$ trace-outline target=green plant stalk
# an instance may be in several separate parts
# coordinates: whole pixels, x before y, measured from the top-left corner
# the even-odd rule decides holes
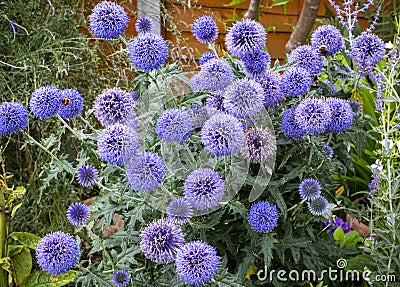
[[[0,152],[0,160],[3,173],[3,177],[0,188],[0,259],[7,256],[7,224],[6,203],[4,195],[6,187],[6,179],[5,164],[1,155],[1,149]],[[3,269],[0,269],[0,287],[7,287],[8,285],[7,275],[7,271]]]

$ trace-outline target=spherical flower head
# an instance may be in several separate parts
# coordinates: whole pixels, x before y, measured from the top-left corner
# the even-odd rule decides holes
[[[222,91],[218,92],[213,92],[211,93],[207,96],[205,106],[210,110],[214,110],[222,112],[225,112],[225,110],[223,106],[223,100],[224,92]]]
[[[204,125],[201,131],[202,142],[206,148],[213,154],[220,156],[225,156],[233,154],[243,145],[244,134],[241,123],[234,117],[230,115],[224,114],[216,114],[209,119]]]
[[[93,165],[87,164],[88,165],[84,165],[79,168],[77,174],[77,179],[79,184],[84,187],[89,187],[93,185],[96,181],[98,178],[98,173],[97,169]]]
[[[200,65],[202,65],[209,61],[209,60],[214,59],[216,58],[215,54],[213,52],[207,51],[205,52],[200,56],[199,61]]]
[[[175,224],[181,225],[185,224],[189,222],[193,215],[193,209],[190,203],[185,199],[181,198],[177,198],[177,199],[172,200],[168,205],[166,209],[167,217],[168,220]]]
[[[166,60],[168,56],[168,48],[166,43],[164,39],[159,35],[151,33],[142,33],[137,36],[128,46],[128,52],[130,59],[133,64],[135,68],[147,72],[160,68]]]
[[[326,131],[326,126],[330,123],[331,119],[331,111],[328,105],[325,100],[312,98],[307,99],[302,101],[297,107],[295,111],[295,119],[299,126],[304,130],[306,134],[318,134]]]
[[[338,133],[342,132],[346,130],[351,126],[353,119],[354,114],[350,105],[346,100],[338,98],[327,98],[326,102],[330,109],[331,113],[331,119],[326,128],[327,132]]]
[[[323,66],[323,58],[320,52],[311,46],[307,45],[301,45],[294,49],[290,54],[288,58],[288,62],[290,63],[297,62],[297,67],[301,67],[310,73],[309,75],[318,74]]]
[[[249,118],[257,114],[263,109],[264,91],[261,85],[253,80],[247,79],[237,79],[230,84],[225,90],[223,98],[223,106],[226,111],[230,114],[238,118]]]
[[[261,201],[252,205],[249,212],[248,217],[249,222],[252,228],[256,231],[262,233],[270,232],[277,225],[279,217],[279,213],[276,205],[269,203],[265,201]]]
[[[123,7],[113,2],[103,1],[98,4],[93,8],[92,13],[89,17],[90,25],[90,30],[98,37],[107,40],[115,38],[123,34],[125,29],[128,25],[129,18]]]
[[[323,215],[327,210],[328,208],[328,202],[326,198],[320,195],[320,196],[317,197],[313,199],[308,202],[308,208],[311,214],[319,216]]]
[[[68,208],[67,213],[67,218],[69,222],[75,226],[83,225],[84,224],[89,220],[90,216],[90,211],[88,207],[85,204],[81,203],[74,203]]]
[[[70,235],[63,232],[59,231],[57,232],[51,233],[42,238],[38,244],[36,250],[36,256],[39,267],[47,273],[51,275],[59,275],[67,272],[74,268],[77,263],[80,253],[80,249],[78,244],[76,240]]]
[[[124,124],[130,119],[134,113],[134,108],[135,104],[131,94],[125,91],[118,88],[104,90],[96,99],[94,103],[94,113],[96,117],[100,122],[104,126],[108,126],[119,123]]]
[[[264,28],[259,22],[250,19],[246,19],[240,22],[236,22],[231,28],[226,36],[225,40],[227,48],[231,53],[234,56],[241,58],[248,54],[263,50],[265,46],[266,42],[266,33]]]
[[[3,102],[0,106],[0,136],[9,134],[17,132],[26,128],[28,124],[28,112],[26,108],[22,103],[16,102]]]
[[[112,279],[114,284],[119,287],[125,287],[129,284],[130,280],[130,275],[127,271],[123,270],[118,270],[113,274]]]
[[[351,107],[354,114],[358,114],[361,113],[362,109],[362,107],[359,101],[355,100],[351,100],[349,103]]]
[[[335,27],[331,25],[324,25],[319,27],[311,34],[311,45],[313,48],[322,52],[322,54],[333,55],[337,54],[340,50],[344,48],[344,39],[340,31]]]
[[[159,138],[161,138],[163,141],[170,142],[182,143],[187,140],[189,136],[193,126],[189,112],[185,110],[181,109],[173,108],[174,109],[169,109],[163,112],[161,116],[158,119],[156,125],[156,132]]]
[[[244,138],[244,144],[242,148],[241,147],[241,152],[244,157],[249,159],[251,163],[262,163],[272,158],[276,153],[276,138],[269,129],[264,129],[252,128],[245,131]]]
[[[135,154],[139,146],[139,138],[136,131],[129,127],[121,124],[117,124],[107,127],[102,131],[98,137],[97,146],[97,151],[101,159],[111,164],[119,165],[127,161],[131,157]]]
[[[58,111],[58,115],[62,118],[64,119],[68,119],[80,115],[83,109],[83,98],[81,94],[77,90],[73,89],[65,89],[61,91],[62,95],[62,104],[59,109]]]
[[[142,232],[140,236],[141,238],[140,246],[142,251],[146,258],[156,263],[160,264],[164,264],[169,263],[175,260],[177,251],[181,248],[185,241],[183,233],[181,227],[178,226],[165,219],[160,219],[149,224]]]
[[[325,151],[328,158],[331,159],[333,158],[333,154],[334,154],[333,150],[330,146],[326,145],[324,145],[323,148],[324,152]]]
[[[152,20],[148,17],[144,16],[138,19],[135,25],[136,30],[138,34],[143,33],[150,33],[152,30],[154,26],[154,24]]]
[[[163,160],[160,156],[153,152],[147,152],[143,152],[131,158],[126,164],[126,177],[129,184],[132,189],[139,191],[149,191],[153,190],[160,185],[165,174],[166,168],[165,164]]]
[[[44,86],[35,90],[32,95],[30,101],[30,109],[33,114],[37,117],[41,119],[47,118],[56,115],[62,104],[62,100],[63,98],[62,93],[57,87],[53,86]]]
[[[320,183],[316,180],[312,178],[306,178],[300,183],[299,188],[299,194],[301,199],[304,200],[311,200],[321,195],[321,187]]]
[[[293,97],[297,97],[306,94],[312,85],[312,78],[310,74],[303,68],[295,66],[295,67],[290,68],[283,73],[280,80],[280,88],[283,93]]]
[[[203,16],[198,18],[193,22],[192,27],[192,32],[193,34],[199,42],[205,44],[212,43],[218,36],[218,28],[213,18],[209,16]]]
[[[253,78],[266,72],[269,67],[271,61],[271,57],[270,56],[267,52],[260,50],[261,51],[256,51],[253,53],[246,54],[242,57],[243,67],[245,73],[249,78]]]
[[[213,279],[218,271],[220,264],[219,258],[215,249],[215,248],[201,241],[191,241],[193,242],[186,243],[177,253],[175,265],[177,274],[186,284],[190,284],[196,286],[200,286],[208,282]]]
[[[229,65],[223,61],[219,59],[211,59],[201,66],[201,71],[193,76],[191,80],[192,84],[193,91],[219,91],[223,90],[233,81],[234,77],[233,71]]]
[[[184,195],[185,197],[193,207],[199,210],[206,210],[217,206],[221,199],[223,198],[225,189],[225,184],[223,180],[218,173],[209,168],[201,168],[190,173],[184,183]]]
[[[268,71],[262,74],[261,74],[254,78],[256,82],[260,83],[264,91],[264,96],[263,103],[266,107],[278,105],[282,100],[284,97],[284,95],[280,87],[280,75],[276,73]]]
[[[362,33],[352,42],[350,56],[361,69],[370,69],[377,64],[382,60],[385,54],[385,43],[377,36],[373,34],[367,33]]]
[[[284,134],[286,136],[293,139],[302,139],[305,134],[305,132],[302,126],[298,124],[295,117],[295,113],[297,106],[294,106],[287,110],[286,110],[282,116],[282,124],[281,122],[282,131]]]

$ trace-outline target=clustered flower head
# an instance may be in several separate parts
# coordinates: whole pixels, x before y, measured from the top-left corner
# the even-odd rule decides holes
[[[278,105],[283,98],[284,98],[284,94],[281,89],[280,86],[280,75],[276,73],[268,71],[254,78],[256,82],[260,83],[264,91],[264,96],[263,103],[266,107]]]
[[[333,55],[337,54],[340,50],[344,48],[344,39],[340,31],[335,27],[331,25],[324,25],[319,27],[311,34],[311,46],[315,49],[319,50],[323,54],[329,55]]]
[[[93,165],[87,164],[88,165],[84,165],[79,168],[76,176],[79,184],[84,187],[89,187],[93,185],[96,181],[98,178],[98,173],[97,169]]]
[[[118,270],[113,274],[112,279],[114,284],[119,287],[125,287],[129,284],[130,280],[130,275],[127,271],[123,270]]]
[[[107,40],[115,38],[123,34],[125,29],[128,25],[129,18],[127,14],[122,6],[110,1],[103,1],[98,4],[93,8],[92,13],[89,17],[91,31],[98,37]]]
[[[288,62],[290,63],[294,62],[298,63],[297,66],[302,68],[309,72],[311,75],[318,74],[323,66],[323,59],[321,53],[310,45],[301,45],[294,49],[290,54],[288,58]]]
[[[119,124],[115,124],[105,128],[98,136],[97,145],[97,151],[100,158],[108,163],[118,165],[122,164],[135,154],[139,146],[139,138],[137,132],[133,129],[125,125]]]
[[[90,216],[90,211],[88,207],[85,204],[81,203],[74,203],[68,208],[67,213],[67,218],[70,223],[75,226],[83,225],[84,224],[89,220]]]
[[[297,97],[305,94],[309,90],[312,85],[312,79],[310,74],[303,68],[295,66],[286,70],[282,75],[280,81],[280,88],[283,93],[293,97]]]
[[[173,223],[180,225],[185,224],[189,222],[193,215],[193,209],[190,203],[186,199],[182,198],[176,198],[169,203],[166,209],[167,217],[167,219],[171,221]]]
[[[217,58],[216,57],[214,53],[210,51],[207,51],[205,52],[200,56],[199,61],[200,65],[202,65],[209,61],[209,60],[213,59]]]
[[[207,96],[205,105],[207,109],[211,110],[215,110],[221,112],[225,112],[225,110],[223,106],[223,98],[224,92],[220,91],[222,92],[213,92],[211,93]]]
[[[57,87],[48,85],[49,86],[43,86],[35,90],[32,94],[30,101],[30,109],[33,114],[37,117],[41,119],[47,118],[56,115],[62,104],[63,95],[61,91]]]
[[[326,153],[326,154],[329,159],[333,158],[334,151],[333,150],[329,145],[325,145],[324,147],[323,145],[323,149]]]
[[[119,123],[124,124],[129,120],[135,115],[134,110],[135,104],[131,94],[121,89],[117,88],[104,90],[96,99],[94,103],[94,114],[103,126],[108,126]]]
[[[308,203],[308,208],[311,214],[319,216],[323,215],[327,210],[328,208],[328,202],[326,198],[321,195],[311,199]]]
[[[373,34],[369,33],[362,33],[352,42],[351,46],[350,57],[354,60],[358,67],[363,72],[370,70],[377,64],[382,60],[385,54],[385,43],[377,36]]]
[[[201,241],[193,241],[183,245],[177,253],[175,265],[178,276],[186,283],[196,286],[200,286],[208,282],[213,279],[218,271],[220,264],[219,258],[215,249],[215,248]]]
[[[301,182],[299,186],[299,190],[300,198],[303,200],[311,200],[321,195],[321,187],[320,183],[316,180],[312,178],[306,178]]]
[[[36,251],[36,256],[39,267],[47,273],[51,275],[59,275],[67,272],[74,268],[77,263],[80,252],[80,248],[76,240],[70,235],[63,232],[59,231],[48,234],[40,240],[37,246]]]
[[[212,43],[218,36],[218,28],[213,18],[209,16],[203,16],[198,18],[193,22],[192,27],[192,32],[193,34],[199,42],[205,44]]]
[[[262,163],[268,160],[273,158],[276,153],[276,138],[269,129],[265,129],[251,128],[246,131],[244,135],[244,144],[241,149],[241,152],[244,157],[249,159],[253,163]]]
[[[163,141],[181,143],[187,140],[189,136],[193,126],[189,112],[185,110],[181,109],[173,108],[174,109],[169,109],[163,112],[161,116],[158,118],[155,129],[157,134]]]
[[[180,227],[174,224],[169,221],[164,219],[160,219],[149,224],[142,232],[140,236],[141,240],[140,245],[142,251],[146,258],[156,263],[160,264],[164,264],[169,263],[175,260],[177,252],[185,242],[183,233]]]
[[[232,81],[234,77],[233,71],[229,65],[223,61],[219,59],[211,59],[201,66],[200,72],[194,75],[191,80],[194,91],[217,91],[225,89]]]
[[[299,126],[304,130],[306,134],[317,134],[325,132],[327,127],[331,120],[331,111],[329,106],[324,100],[320,99],[313,98],[309,98],[304,100],[296,107],[295,114],[295,119]]]
[[[249,118],[259,113],[264,106],[263,105],[264,95],[262,86],[254,80],[247,79],[237,79],[232,82],[225,90],[223,98],[223,105],[224,109],[230,114],[238,118]]]
[[[331,118],[326,128],[327,132],[338,133],[342,132],[346,130],[351,126],[353,119],[354,114],[350,105],[346,100],[338,98],[329,98],[325,100],[330,109],[331,114]]]
[[[153,190],[160,185],[165,174],[166,168],[165,164],[162,158],[157,154],[153,152],[146,151],[139,154],[133,157],[126,162],[126,178],[131,188],[138,191],[149,191]]]
[[[62,95],[62,104],[57,112],[60,117],[64,119],[68,119],[80,115],[83,109],[83,98],[81,94],[77,90],[73,89],[65,89],[61,91]]]
[[[270,232],[277,224],[279,217],[279,213],[276,205],[269,203],[265,201],[261,201],[252,205],[249,212],[248,217],[249,222],[252,228],[256,231],[262,233]]]
[[[252,53],[245,54],[242,58],[243,66],[244,71],[249,78],[254,78],[266,72],[269,67],[271,61],[271,57],[270,56],[267,52],[260,50],[261,51],[256,51]]]
[[[225,189],[225,184],[223,180],[218,173],[209,168],[202,168],[192,172],[187,178],[184,183],[184,195],[185,197],[193,207],[199,210],[206,210],[211,208],[216,207],[223,197]]]
[[[136,37],[135,37],[128,47],[128,53],[131,61],[135,68],[147,72],[160,68],[166,60],[168,56],[168,48],[166,43],[164,39],[159,35],[151,33],[141,33]]]
[[[225,156],[233,154],[241,147],[243,143],[244,135],[243,129],[241,123],[234,117],[230,115],[224,114],[217,114],[212,117],[207,121],[205,123],[201,131],[202,142],[206,148],[208,150],[213,154],[220,156]]]
[[[145,16],[141,17],[136,21],[135,27],[138,34],[143,33],[150,33],[152,30],[154,26],[154,24],[152,20],[148,17]]]
[[[0,135],[6,135],[17,132],[26,128],[28,124],[28,112],[26,108],[22,103],[16,102],[3,102],[0,106]]]
[[[281,125],[283,134],[286,136],[293,139],[302,139],[305,134],[305,132],[302,126],[296,120],[295,114],[297,106],[293,106],[285,111],[282,116],[282,120]]]
[[[241,58],[247,54],[256,52],[261,50],[265,47],[266,41],[266,33],[264,28],[259,22],[250,19],[246,19],[240,22],[236,22],[231,28],[226,36],[225,40],[227,48],[231,53],[234,56]]]
[[[333,218],[334,218],[333,222],[330,220],[324,221],[324,225],[330,229],[326,230],[330,233],[334,233],[334,232],[337,228],[341,227],[344,233],[347,233],[351,231],[351,228],[348,222],[344,222],[342,218],[339,217],[334,215]]]

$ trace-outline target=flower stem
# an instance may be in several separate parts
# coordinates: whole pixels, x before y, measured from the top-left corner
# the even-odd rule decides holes
[[[6,203],[4,195],[5,190],[7,185],[5,181],[6,179],[5,164],[1,154],[2,150],[0,148],[0,160],[3,172],[3,176],[0,180],[3,181],[0,187],[0,259],[1,259],[7,256],[7,222],[8,220],[6,212]],[[0,287],[8,287],[7,280],[7,271],[1,268],[0,271]]]

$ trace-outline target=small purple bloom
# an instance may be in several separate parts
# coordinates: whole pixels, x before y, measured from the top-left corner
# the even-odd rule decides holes
[[[299,126],[308,134],[318,134],[326,131],[327,126],[331,121],[331,112],[330,108],[326,102],[321,99],[309,98],[302,101],[297,107],[295,111],[295,119]]]
[[[242,57],[243,67],[246,74],[249,78],[254,78],[263,74],[266,72],[270,65],[271,59],[270,55],[266,52],[261,50],[260,51],[256,51],[253,53],[246,54]]]
[[[84,165],[79,168],[77,174],[77,179],[79,184],[84,187],[88,187],[94,184],[98,178],[98,173],[97,168],[89,164],[86,165]]]
[[[330,233],[334,233],[335,230],[339,227],[341,227],[345,234],[351,231],[351,229],[350,225],[346,222],[345,222],[339,217],[334,215],[333,218],[334,218],[334,222],[330,221],[331,220],[325,221],[324,220],[324,225],[330,229],[326,230]]]
[[[363,33],[357,37],[352,43],[351,47],[350,56],[355,62],[358,66],[358,68],[365,72],[371,69],[383,59],[385,54],[385,43],[377,36],[373,34],[367,33]]]
[[[273,158],[276,153],[276,139],[272,132],[268,129],[260,129],[252,128],[245,131],[244,138],[244,144],[241,149],[241,152],[244,157],[249,159],[251,163],[261,163],[265,162],[269,159],[273,159]]]
[[[130,280],[130,275],[127,271],[123,270],[118,270],[113,274],[112,279],[114,284],[119,287],[125,287],[129,284]]]
[[[69,222],[75,226],[83,225],[84,224],[89,220],[90,216],[90,211],[88,207],[85,204],[81,203],[74,203],[68,208],[67,213],[67,218]]]
[[[81,94],[77,90],[73,89],[65,89],[61,91],[63,99],[62,100],[62,104],[59,109],[58,111],[58,115],[62,118],[64,119],[68,119],[80,115],[83,109],[83,98]]]
[[[37,117],[41,119],[47,118],[56,115],[62,104],[62,100],[63,98],[62,93],[57,87],[53,86],[42,86],[34,91],[31,97],[30,102],[30,109],[33,114]]]
[[[297,106],[293,106],[284,112],[282,116],[282,120],[281,125],[283,134],[288,137],[294,139],[302,139],[305,134],[306,133],[302,126],[297,122],[295,117],[295,113]]]
[[[342,132],[346,130],[351,126],[353,119],[354,114],[350,105],[346,100],[339,98],[329,98],[325,100],[330,109],[331,115],[331,119],[327,125],[326,130],[333,133],[338,133]]]
[[[150,33],[154,26],[154,24],[152,20],[148,17],[144,16],[142,17],[140,17],[136,22],[135,27],[138,34],[143,33]]]
[[[209,16],[204,16],[197,18],[192,25],[192,32],[193,34],[199,42],[205,44],[212,43],[218,36],[218,28],[213,18]]]
[[[265,233],[269,232],[276,227],[279,219],[279,213],[276,205],[269,203],[265,201],[261,201],[252,205],[249,212],[248,217],[249,222],[252,228],[256,231],[261,233]]]
[[[169,203],[166,209],[167,217],[167,219],[173,223],[180,225],[185,224],[189,222],[193,215],[193,209],[191,205],[186,199],[182,198],[176,198]]]
[[[182,143],[187,140],[189,136],[193,126],[189,112],[185,110],[181,109],[173,108],[174,109],[169,109],[163,112],[161,116],[157,119],[156,128],[156,132],[159,138],[166,142],[171,142]]]
[[[340,31],[335,27],[331,25],[324,25],[319,27],[311,34],[311,46],[315,49],[319,50],[323,54],[334,55],[344,48],[344,39]]]
[[[299,186],[299,190],[300,198],[303,200],[311,200],[321,195],[321,187],[320,183],[316,180],[311,178],[306,178],[301,182]]]
[[[284,98],[284,94],[281,89],[280,86],[280,75],[276,73],[268,71],[262,74],[261,74],[254,78],[256,82],[260,83],[264,91],[264,98],[263,103],[266,107],[278,105],[282,100]]]
[[[294,49],[291,53],[288,58],[288,62],[290,63],[294,62],[298,63],[297,66],[302,68],[308,71],[311,75],[318,74],[323,66],[323,59],[321,53],[316,49],[308,45],[301,45]]]
[[[293,97],[297,97],[306,94],[312,85],[312,78],[308,71],[303,68],[295,66],[295,67],[290,68],[283,73],[280,79],[280,88],[283,93]]]
[[[334,154],[333,150],[330,146],[326,145],[325,146],[324,144],[323,149],[326,153],[326,154],[329,159],[333,158],[333,154]]]
[[[323,215],[327,210],[328,208],[328,202],[326,198],[320,195],[312,199],[308,202],[308,208],[311,214],[319,216]]]
[[[225,89],[234,79],[234,75],[232,70],[230,66],[223,61],[219,59],[211,59],[201,66],[200,72],[196,74],[191,78],[192,85],[193,91],[221,91]]]
[[[24,130],[28,125],[28,112],[26,108],[22,103],[16,102],[3,102],[0,106],[0,136],[5,135],[17,132],[20,130]]]
[[[214,53],[210,51],[207,51],[205,52],[200,56],[199,61],[200,65],[202,65],[209,61],[209,60],[213,59],[217,58],[216,57]]]

